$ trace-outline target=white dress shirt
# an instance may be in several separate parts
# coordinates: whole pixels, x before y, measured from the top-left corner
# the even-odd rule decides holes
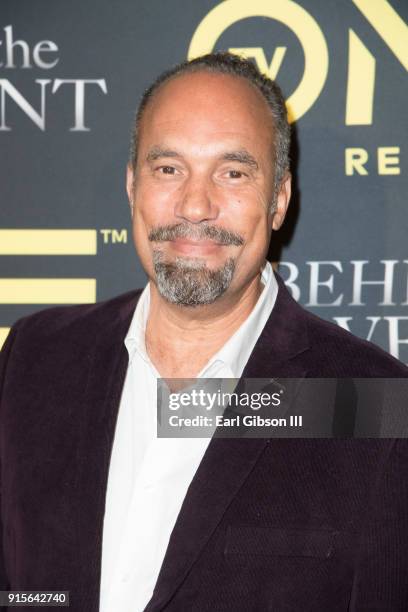
[[[145,344],[145,332],[150,303],[150,288],[148,284],[138,302],[125,342],[129,355],[129,363],[120,403],[109,470],[103,531],[100,603],[100,612],[141,612],[151,598],[171,534],[188,488],[207,448],[211,438],[156,438],[156,402],[158,373],[147,354]],[[205,378],[239,378],[274,306],[278,289],[271,265],[267,262],[262,272],[263,291],[251,313],[234,334],[209,361],[197,377]]]

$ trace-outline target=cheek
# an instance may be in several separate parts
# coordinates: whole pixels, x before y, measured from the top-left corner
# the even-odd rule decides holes
[[[255,224],[250,232],[248,231],[246,235],[246,242],[245,246],[246,258],[256,260],[264,258],[269,246],[270,234],[267,223],[263,220]]]
[[[262,263],[266,255],[269,245],[271,230],[271,216],[265,211],[264,203],[258,200],[254,206],[249,207],[243,205],[235,211],[229,218],[229,223],[226,219],[223,225],[238,233],[244,238],[245,242],[239,257],[242,266],[250,268],[255,267]]]
[[[147,185],[137,189],[135,198],[133,224],[137,226],[141,224],[150,230],[153,227],[170,222],[172,215],[172,199],[167,190],[155,188],[151,188]]]
[[[256,197],[249,198],[242,195],[237,195],[224,210],[224,214],[220,215],[220,222],[227,228],[235,231],[244,237],[246,242],[250,243],[254,241],[261,242],[268,239],[270,219],[266,202],[260,195],[256,194]]]
[[[174,223],[174,219],[171,213],[172,209],[169,199],[169,194],[163,190],[151,188],[143,181],[137,188],[134,200],[134,208],[132,224],[133,238],[136,250],[145,269],[149,273],[152,267],[152,251],[153,245],[148,239],[148,235],[153,228],[162,225]]]
[[[268,212],[270,208],[269,204],[268,193],[263,185],[253,183],[234,189],[219,191],[221,207],[232,217],[244,218],[253,226],[257,225],[263,218],[268,216]]]

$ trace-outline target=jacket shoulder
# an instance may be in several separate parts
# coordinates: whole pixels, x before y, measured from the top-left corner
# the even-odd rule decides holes
[[[87,336],[98,329],[106,322],[125,320],[131,317],[142,289],[125,293],[110,299],[93,304],[83,304],[71,306],[61,306],[48,308],[22,318],[15,323],[10,333],[14,335],[20,332],[25,337],[40,337],[44,339],[55,335],[74,332],[81,333]]]
[[[343,378],[369,378],[408,377],[408,368],[401,362],[376,345],[358,337],[334,323],[323,319],[307,310],[296,301],[280,276],[275,273],[279,288],[277,300],[270,319],[269,334],[270,341],[276,345],[276,336],[281,350],[285,343],[291,343],[291,350],[296,356],[296,364],[307,370],[309,377]]]
[[[307,324],[310,343],[314,352],[315,362],[319,364],[322,369],[328,368],[332,371],[337,371],[337,376],[364,377],[408,377],[408,369],[403,363],[373,343],[358,337],[334,323],[324,320],[310,312],[303,309],[304,314]]]

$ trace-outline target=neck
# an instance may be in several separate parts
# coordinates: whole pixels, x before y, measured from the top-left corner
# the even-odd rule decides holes
[[[221,297],[214,304],[195,307],[185,307],[167,302],[159,293],[155,285],[150,281],[150,307],[146,330],[146,348],[151,360],[162,377],[175,378],[194,378],[208,361],[227,341],[247,318],[254,307],[262,290],[261,275],[257,275],[239,294]]]

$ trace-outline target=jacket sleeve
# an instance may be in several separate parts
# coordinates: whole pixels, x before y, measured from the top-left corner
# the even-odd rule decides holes
[[[0,590],[9,590],[10,585],[6,570],[3,546],[3,535],[2,510],[3,506],[2,499],[2,480],[3,436],[4,435],[3,428],[2,401],[4,387],[6,380],[6,371],[10,355],[17,331],[17,323],[10,331],[0,352]],[[0,606],[0,610],[6,609]]]

